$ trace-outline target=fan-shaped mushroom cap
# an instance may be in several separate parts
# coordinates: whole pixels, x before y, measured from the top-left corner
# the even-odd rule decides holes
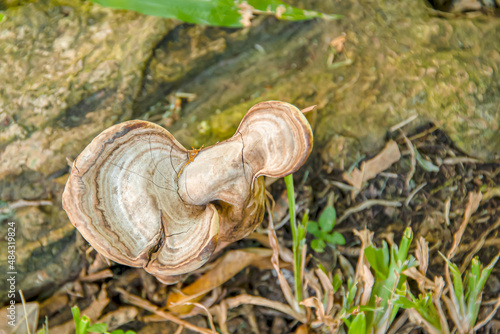
[[[242,238],[252,231],[261,221],[264,213],[265,191],[262,175],[280,177],[294,172],[305,162],[312,148],[312,132],[306,119],[298,109],[287,103],[273,101],[256,104],[244,117],[235,135],[228,140],[199,151],[186,151],[168,131],[153,123],[142,121],[130,121],[113,126],[96,137],[76,159],[63,195],[63,206],[73,224],[97,251],[116,262],[142,268],[166,283],[172,276],[187,273],[198,268],[208,260],[219,240],[232,241]]]

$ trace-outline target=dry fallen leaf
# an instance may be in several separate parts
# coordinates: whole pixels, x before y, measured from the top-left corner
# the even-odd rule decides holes
[[[391,140],[389,141],[381,152],[373,158],[367,161],[362,162],[360,169],[354,168],[350,174],[344,173],[343,175],[343,179],[358,190],[361,190],[363,183],[375,177],[380,173],[386,170],[402,157],[396,142]]]
[[[247,239],[252,239],[257,241],[263,245],[263,246],[271,248],[271,247],[268,236],[260,233],[254,232],[252,232],[248,237],[247,235]],[[278,244],[279,248],[279,255],[282,260],[287,263],[293,263],[293,252],[289,249]]]
[[[327,274],[320,269],[319,268],[315,270],[316,275],[318,278],[320,282],[324,292],[324,295],[326,295],[326,314],[330,314],[333,308],[334,298],[334,293],[332,284],[332,280],[331,278],[327,276]],[[322,294],[317,296],[319,298]]]
[[[184,303],[195,303],[201,300],[209,292],[233,277],[244,268],[250,265],[262,268],[270,268],[270,258],[272,254],[272,250],[261,248],[250,248],[231,251],[225,254],[217,264],[210,270],[190,285],[184,288],[180,292],[170,294],[167,301],[167,308],[172,311],[181,314],[189,313],[192,309],[194,305],[187,305]]]
[[[199,333],[206,334],[213,334],[214,332],[208,329],[199,327],[190,323],[190,322],[180,319],[171,313],[159,309],[159,307],[153,304],[148,301],[137,296],[129,293],[123,289],[118,287],[115,291],[119,292],[124,302],[129,303],[138,307],[142,308],[155,314],[159,316],[168,321],[171,321],[186,328]]]
[[[286,304],[271,300],[258,296],[244,294],[234,297],[228,298],[223,301],[226,305],[228,309],[234,308],[243,305],[247,304],[266,307],[271,308],[278,311],[288,315],[301,322],[305,323],[307,319],[306,318],[305,314],[296,311]],[[216,306],[215,306],[210,309],[213,310]]]
[[[270,245],[273,251],[271,261],[276,272],[277,273],[280,286],[285,298],[290,306],[297,312],[301,312],[301,308],[299,306],[290,286],[280,270],[279,261],[279,244],[275,232],[273,223],[272,218],[270,218],[268,227],[269,233],[268,233]],[[268,217],[272,217],[270,213],[268,213]]]
[[[469,193],[469,198],[467,206],[465,210],[464,217],[462,222],[457,232],[454,234],[452,246],[447,255],[447,258],[451,260],[455,254],[461,241],[461,239],[471,216],[478,208],[482,198],[482,194],[480,192],[476,193]]]
[[[429,249],[427,241],[422,237],[421,236],[417,242],[417,247],[415,251],[415,257],[417,258],[419,265],[419,269],[422,274],[425,275],[428,267]]]
[[[30,333],[35,333],[36,327],[38,320],[39,308],[39,304],[36,302],[28,302],[24,306],[20,303],[15,304],[13,307],[14,311],[7,309],[13,305],[4,306],[1,310],[0,308],[0,316],[2,320],[0,324],[0,333],[21,334],[28,333],[27,324],[28,324]],[[26,310],[26,317],[25,314],[25,308]]]
[[[136,307],[128,306],[118,308],[117,310],[108,313],[103,316],[96,321],[96,323],[106,323],[109,331],[111,331],[117,328],[134,320],[138,314],[138,310]]]
[[[299,326],[295,332],[295,334],[307,334],[309,333],[307,327],[307,325],[305,324],[303,324]]]

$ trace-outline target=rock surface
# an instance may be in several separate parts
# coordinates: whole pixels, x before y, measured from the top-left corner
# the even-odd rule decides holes
[[[488,161],[500,157],[500,38],[500,20],[487,16],[469,17],[465,16],[443,17],[420,1],[325,2],[317,0],[294,2],[296,6],[345,15],[341,21],[282,22],[272,18],[258,18],[251,29],[229,29],[195,26],[130,12],[110,10],[87,2],[43,1],[8,8],[0,26],[0,200],[4,202],[50,200],[53,206],[29,206],[11,212],[12,216],[2,221],[2,241],[9,221],[16,221],[18,287],[33,295],[58,285],[79,273],[82,255],[75,242],[76,233],[61,207],[60,198],[69,170],[67,159],[73,160],[95,135],[115,123],[136,118],[149,119],[167,127],[186,147],[209,145],[232,135],[243,115],[252,105],[265,100],[283,100],[303,108],[315,104],[319,107],[308,115],[315,133],[315,148],[325,163],[337,166],[350,163],[360,155],[380,148],[390,127],[417,114],[416,124],[430,121],[443,128],[464,152]],[[337,54],[329,43],[345,33],[344,48]],[[5,302],[7,289],[4,281],[0,283],[0,302]],[[1,244],[0,257],[6,258],[7,247]]]

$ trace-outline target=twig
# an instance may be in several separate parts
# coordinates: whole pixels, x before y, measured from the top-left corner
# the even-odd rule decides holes
[[[306,107],[306,108],[301,110],[302,113],[306,113],[315,109],[317,105],[313,105],[313,106]]]
[[[425,136],[435,131],[440,127],[436,125],[434,125],[434,126],[420,133],[414,135],[409,138],[410,141],[413,141],[420,138]]]
[[[122,296],[125,302],[127,302],[131,304],[149,311],[168,320],[176,323],[194,331],[199,333],[206,334],[212,334],[213,332],[208,329],[199,327],[192,324],[188,322],[178,318],[171,313],[160,310],[159,307],[153,304],[148,301],[137,296],[131,294],[121,288],[117,287],[116,289]]]
[[[343,190],[350,191],[356,191],[358,190],[354,187],[338,181],[328,181],[330,184],[335,186]]]
[[[54,204],[51,201],[47,200],[33,201],[29,201],[21,199],[21,200],[16,201],[8,204],[8,206],[9,207],[0,209],[0,213],[5,213],[11,210],[13,210],[24,207],[31,206],[50,206]]]
[[[405,180],[405,185],[406,189],[409,189],[409,184],[415,172],[416,166],[416,157],[413,145],[409,139],[406,136],[403,131],[400,131],[403,138],[409,150],[411,157],[411,167],[409,172]]]
[[[23,292],[21,291],[23,290],[19,290],[19,292],[21,299],[24,312],[25,321],[26,323],[27,333],[30,334],[30,327],[28,321],[28,317],[26,308],[26,304]]]
[[[447,164],[451,165],[463,163],[481,163],[481,161],[480,160],[468,157],[454,157],[452,158],[448,158],[443,160],[443,164]]]
[[[390,178],[394,178],[395,179],[399,178],[398,174],[394,173],[386,172],[383,172],[379,173],[379,176]]]
[[[467,206],[465,210],[464,217],[462,222],[458,230],[453,237],[453,243],[451,248],[447,254],[446,258],[450,260],[455,254],[469,220],[471,216],[477,209],[480,203],[482,196],[480,192],[476,193],[469,193],[469,198]],[[445,267],[448,268],[448,266]]]
[[[451,206],[451,198],[447,198],[445,202],[445,220],[448,227],[450,225],[450,221],[449,217]]]
[[[500,245],[500,238],[491,238],[484,241],[483,247],[494,246]],[[475,243],[469,243],[471,244],[466,244],[460,245],[457,251],[457,253],[460,253],[468,251],[474,247]]]
[[[500,219],[498,219],[495,223],[489,226],[481,235],[479,239],[472,250],[466,257],[461,266],[460,271],[463,272],[467,267],[474,256],[474,255],[478,253],[484,245],[486,239],[491,232],[500,226]]]
[[[113,277],[113,273],[110,269],[106,269],[101,271],[84,276],[80,278],[80,281],[85,282],[91,282],[107,278],[112,277]]]
[[[244,294],[234,297],[225,299],[224,301],[228,308],[233,308],[245,304],[249,304],[258,306],[262,306],[271,308],[288,315],[301,322],[305,324],[307,320],[304,314],[300,314],[287,305],[279,302],[270,300],[259,296],[255,296]]]
[[[406,309],[401,316],[397,318],[395,322],[392,325],[390,329],[387,333],[388,334],[394,334],[407,322],[408,318],[408,312]]]
[[[200,303],[186,303],[186,305],[193,305],[203,310],[207,315],[208,321],[212,330],[213,333],[216,334],[217,332],[214,324],[212,315],[208,308],[204,305]]]
[[[405,206],[408,207],[412,199],[421,189],[427,185],[427,182],[424,182],[424,183],[420,185],[415,189],[412,191],[408,197],[405,202]]]
[[[393,132],[405,126],[410,123],[418,117],[418,114],[414,114],[410,116],[410,117],[403,121],[395,125],[390,128],[390,132]]]
[[[376,205],[386,206],[391,207],[399,207],[402,205],[401,202],[397,201],[379,200],[367,200],[359,205],[349,209],[345,211],[343,215],[337,220],[336,225],[336,226],[343,221],[349,216],[354,213],[358,212],[373,206]]]

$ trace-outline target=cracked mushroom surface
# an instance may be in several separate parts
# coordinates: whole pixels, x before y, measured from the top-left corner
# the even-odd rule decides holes
[[[293,173],[303,165],[312,150],[312,132],[308,122],[300,110],[288,103],[272,101],[257,104],[248,111],[232,138],[200,150],[188,151],[165,129],[153,123],[135,120],[115,125],[98,135],[75,160],[63,194],[63,206],[72,223],[96,250],[113,261],[135,267],[141,267],[165,283],[176,281],[175,276],[188,273],[202,266],[211,256],[219,241],[232,242],[245,237],[262,221],[265,207],[265,188],[262,176],[281,177]]]

